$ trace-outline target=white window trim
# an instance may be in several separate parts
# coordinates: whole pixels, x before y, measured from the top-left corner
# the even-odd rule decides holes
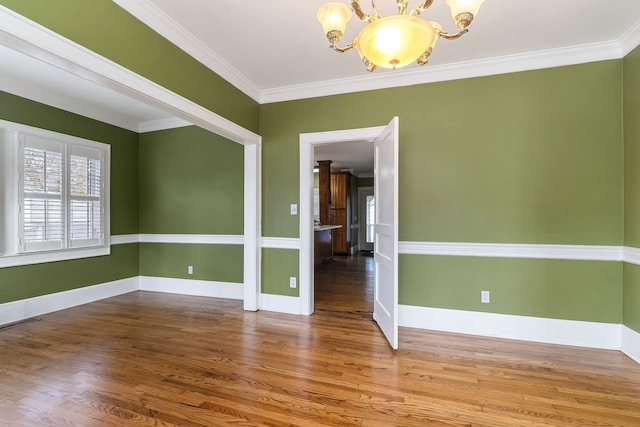
[[[68,260],[107,255],[110,253],[110,145],[102,143],[21,124],[0,120],[0,268]],[[102,244],[94,246],[71,247],[47,251],[29,252],[21,253],[19,246],[19,227],[20,221],[19,206],[20,202],[19,165],[19,134],[28,134],[89,147],[100,150],[104,153],[104,158],[102,190],[104,194],[103,205],[103,218],[104,224]]]

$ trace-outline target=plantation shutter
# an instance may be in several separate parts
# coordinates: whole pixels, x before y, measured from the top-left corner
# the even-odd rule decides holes
[[[64,178],[64,148],[61,143],[29,135],[22,137],[22,173],[21,222],[20,245],[22,251],[33,251],[59,249],[65,247]]]
[[[71,149],[69,166],[70,174],[70,247],[100,245],[103,237],[102,232],[103,215],[102,206],[103,178],[101,160],[101,151],[73,145]]]

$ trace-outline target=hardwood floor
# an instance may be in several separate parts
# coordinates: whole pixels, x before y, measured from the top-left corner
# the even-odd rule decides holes
[[[256,426],[640,426],[640,366],[619,352],[529,343],[401,328],[399,352],[391,351],[371,318],[371,272],[360,271],[369,259],[344,257],[316,276],[316,315],[305,317],[265,312],[243,312],[241,301],[236,301],[145,292],[137,292],[51,314],[0,330],[0,426],[78,425],[91,426],[215,426],[219,425]]]

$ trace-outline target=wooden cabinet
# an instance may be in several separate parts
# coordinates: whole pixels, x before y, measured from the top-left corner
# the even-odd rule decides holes
[[[342,227],[332,230],[333,252],[339,254],[350,254],[351,244],[351,175],[349,172],[331,173],[331,216],[333,225],[339,225]]]

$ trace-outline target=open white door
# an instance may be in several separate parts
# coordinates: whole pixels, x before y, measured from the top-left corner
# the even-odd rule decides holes
[[[374,174],[374,192],[376,197],[375,220],[374,228],[375,236],[375,247],[374,251],[375,267],[374,308],[373,317],[388,340],[393,349],[398,349],[398,229],[397,225],[398,213],[398,144],[399,122],[398,116],[394,118],[375,141]]]

